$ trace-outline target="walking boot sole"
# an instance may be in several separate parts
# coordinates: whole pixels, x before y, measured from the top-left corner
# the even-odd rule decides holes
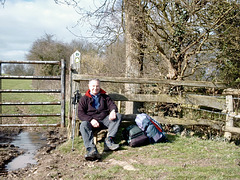
[[[119,145],[115,147],[113,147],[111,148],[106,145],[106,143],[104,143],[104,151],[113,151],[118,150],[120,146]]]
[[[93,161],[100,160],[101,159],[100,155],[98,156],[85,156],[85,159],[88,161]]]

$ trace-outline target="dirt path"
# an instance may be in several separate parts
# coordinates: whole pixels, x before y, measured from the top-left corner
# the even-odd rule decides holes
[[[63,153],[56,149],[57,146],[65,142],[66,139],[62,137],[63,133],[59,131],[54,133],[49,140],[50,145],[43,148],[39,152],[36,157],[38,160],[38,164],[29,166],[23,169],[16,171],[9,172],[8,174],[2,175],[1,179],[5,180],[12,179],[36,180],[57,179],[77,179],[75,180],[84,179],[89,179],[87,175],[91,174],[92,169],[96,169],[108,168],[115,165],[118,165],[129,171],[139,171],[130,164],[135,161],[133,160],[125,161],[124,159],[122,160],[111,159],[99,161],[86,161],[84,158],[84,153],[80,153],[79,152],[72,151],[68,153]],[[121,151],[117,151],[113,153],[122,154],[123,152]],[[121,179],[121,177],[117,178],[114,179]]]

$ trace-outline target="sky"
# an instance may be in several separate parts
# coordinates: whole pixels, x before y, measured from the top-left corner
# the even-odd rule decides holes
[[[78,39],[67,29],[71,29],[73,31],[77,31],[76,28],[73,28],[76,24],[79,18],[79,14],[77,14],[73,7],[69,6],[63,4],[59,5],[54,2],[54,0],[6,0],[5,4],[0,7],[0,60],[26,60],[26,55],[29,51],[34,41],[43,37],[47,34],[54,35],[54,38],[62,42],[70,42],[74,39]],[[89,0],[81,0],[82,5],[87,5],[83,1],[89,3]],[[85,29],[86,33],[88,30],[86,27]]]

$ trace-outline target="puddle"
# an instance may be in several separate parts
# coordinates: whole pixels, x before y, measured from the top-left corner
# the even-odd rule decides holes
[[[5,169],[8,171],[13,171],[18,169],[27,167],[28,164],[37,164],[35,157],[37,150],[41,148],[42,146],[46,144],[46,139],[43,139],[42,135],[41,133],[31,132],[22,132],[10,143],[14,145],[14,146],[18,146],[20,149],[24,150],[25,153],[15,158],[5,166]]]

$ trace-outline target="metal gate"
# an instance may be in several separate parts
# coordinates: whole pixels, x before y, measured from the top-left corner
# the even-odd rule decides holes
[[[66,65],[65,60],[57,61],[1,61],[0,59],[0,127],[56,127],[58,126],[65,127],[65,75]],[[10,64],[46,64],[59,65],[61,69],[61,75],[59,76],[20,76],[2,75],[2,64],[5,64],[3,63]],[[30,90],[8,89],[2,89],[2,79],[22,79],[43,80],[53,80],[60,81],[61,83],[61,89],[41,90],[36,90],[32,89]],[[16,103],[10,102],[2,102],[2,94],[5,93],[56,93],[60,93],[61,97],[60,101],[56,102],[14,102]],[[56,105],[61,106],[61,111],[60,113],[52,114],[2,114],[2,106],[6,106],[9,105]],[[61,122],[60,122],[56,124],[2,124],[2,117],[54,117],[52,116],[57,116],[61,117]]]

